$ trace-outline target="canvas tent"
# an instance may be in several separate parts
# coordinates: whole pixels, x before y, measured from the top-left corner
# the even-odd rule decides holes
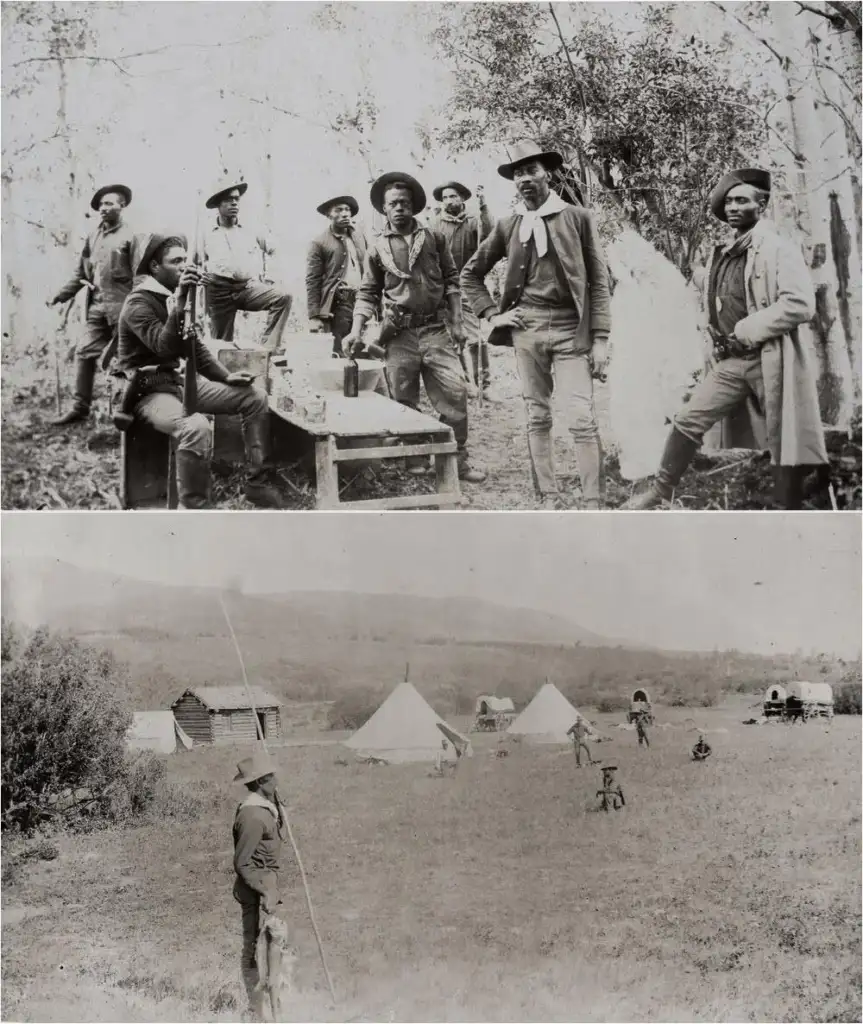
[[[382,758],[392,763],[402,763],[420,761],[435,761],[442,752],[442,731],[438,729],[439,724],[451,732],[455,732],[429,705],[410,682],[403,682],[397,686],[369,720],[346,741],[345,745],[360,753]],[[448,752],[443,752],[444,758],[456,756],[451,746]]]
[[[127,734],[127,742],[130,749],[137,750],[149,749],[162,753],[171,753],[192,747],[192,741],[176,721],[171,710],[150,712],[135,712],[133,722]]]
[[[579,718],[587,724],[589,738],[598,738],[596,731],[573,705],[564,697],[553,683],[547,681],[540,689],[530,703],[506,731],[510,734],[521,735],[534,742],[558,743],[569,743],[567,731]]]

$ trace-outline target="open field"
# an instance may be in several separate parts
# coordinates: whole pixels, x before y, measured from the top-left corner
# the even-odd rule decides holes
[[[292,1020],[860,1020],[860,717],[839,717],[830,725],[746,727],[747,699],[735,696],[712,710],[659,708],[650,750],[639,750],[633,733],[613,728],[623,717],[590,714],[606,732],[595,754],[618,765],[628,806],[616,814],[593,813],[599,770],[576,767],[569,749],[513,745],[507,758],[493,757],[497,736],[475,736],[476,754],[451,778],[431,778],[424,765],[377,767],[335,764],[344,749],[334,745],[275,747],[338,993],[339,1007],[330,1007],[299,889],[288,871],[284,896],[301,954]],[[239,1020],[239,910],[232,900],[230,821],[239,793],[229,781],[242,748],[204,749],[170,758],[169,776],[203,797],[207,811],[194,823],[166,823],[61,841],[58,860],[26,864],[3,890],[3,1019],[51,1021]],[[688,760],[693,720],[709,729],[715,755],[703,765]]]

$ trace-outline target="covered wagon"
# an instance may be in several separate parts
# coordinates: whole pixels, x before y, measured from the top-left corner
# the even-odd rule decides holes
[[[798,718],[806,721],[812,718],[821,717],[832,719],[833,715],[833,693],[831,685],[821,682],[815,683],[794,681],[787,684],[786,690],[785,713],[786,718]]]
[[[762,705],[762,713],[765,718],[781,716],[785,714],[787,696],[787,692],[784,686],[777,684],[772,684],[767,689],[764,695]]]
[[[640,717],[644,720],[646,724],[652,725],[654,721],[651,704],[648,692],[643,688],[638,688],[633,691],[628,716],[628,722],[633,723]]]
[[[515,718],[515,710],[512,698],[489,696],[484,695],[477,698],[473,731],[502,731],[508,728]]]

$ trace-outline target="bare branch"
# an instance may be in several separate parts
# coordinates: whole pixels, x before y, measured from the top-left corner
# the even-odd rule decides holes
[[[711,0],[712,5],[734,20],[751,34],[763,45],[768,49],[779,62],[784,69],[787,63],[787,58],[782,56],[773,46],[769,41],[757,33],[747,22],[731,12],[720,3],[715,0]]]
[[[859,40],[861,36],[861,20],[859,10],[855,10],[851,4],[834,0],[826,0],[827,6],[835,10],[844,20],[846,27],[852,29]]]
[[[840,14],[832,14],[828,11],[822,10],[800,0],[797,0],[797,5],[799,9],[798,13],[809,12],[825,19],[835,28],[841,31],[845,28],[845,20]]]

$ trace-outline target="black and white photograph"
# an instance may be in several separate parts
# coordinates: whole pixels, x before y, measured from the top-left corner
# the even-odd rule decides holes
[[[855,516],[643,516],[382,514],[262,517],[250,512],[188,517],[180,514],[4,514],[2,679],[3,1019],[19,1021],[852,1021],[860,1019],[861,555],[859,521]]]
[[[860,6],[834,2],[562,3],[34,3],[3,3],[3,509],[29,510],[178,508],[262,509],[692,510],[861,509],[860,339],[861,335]]]

